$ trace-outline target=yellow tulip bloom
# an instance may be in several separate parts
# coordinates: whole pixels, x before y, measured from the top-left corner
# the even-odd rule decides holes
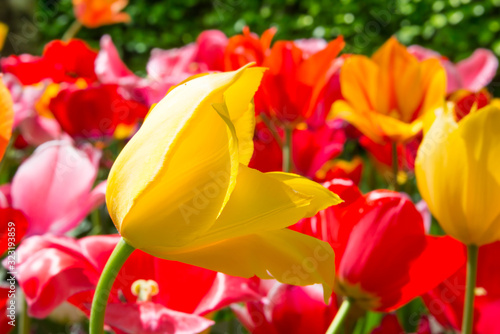
[[[6,150],[10,140],[12,133],[12,129],[14,120],[14,116],[13,103],[12,97],[9,91],[3,82],[1,73],[0,76],[0,138],[0,160],[1,160]]]
[[[446,233],[468,245],[482,246],[500,239],[500,109],[492,104],[476,111],[472,111],[457,123],[453,113],[453,107],[437,115],[436,119],[426,134],[417,154],[415,168],[418,187],[423,198]]]
[[[286,229],[303,217],[310,217],[318,211],[341,201],[338,197],[317,183],[296,175],[284,173],[262,173],[247,166],[253,152],[254,112],[252,100],[264,72],[264,68],[243,68],[237,71],[198,76],[175,87],[150,112],[141,128],[121,152],[110,172],[106,200],[113,221],[124,240],[132,246],[158,257],[182,262],[242,277],[274,278],[285,283],[299,285],[322,283],[328,296],[331,292],[334,278],[334,256],[331,247],[320,240]]]
[[[0,51],[2,50],[8,33],[8,26],[5,24],[1,22],[0,23]]]
[[[444,70],[437,59],[430,59],[420,62],[412,55],[394,38],[390,38],[370,59],[364,56],[356,55],[350,56],[342,67],[340,75],[341,90],[344,100],[336,101],[332,107],[330,118],[338,117],[344,119],[352,124],[375,142],[382,143],[387,139],[397,142],[406,142],[422,131],[422,120],[425,113],[433,110],[444,103],[446,87],[446,75]]]

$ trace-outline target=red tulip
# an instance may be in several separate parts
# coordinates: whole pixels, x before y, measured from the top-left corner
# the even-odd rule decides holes
[[[342,59],[335,59],[345,44],[341,36],[329,43],[326,48],[306,58],[304,52],[291,41],[279,41],[274,44],[269,54],[263,61],[263,66],[270,68],[265,73],[260,87],[255,98],[256,110],[278,120],[282,123],[294,126],[303,121],[315,116],[314,113],[321,113],[324,121],[333,101],[341,95],[329,92],[329,87],[333,87],[338,79],[335,75],[342,64]]]
[[[368,137],[366,136],[362,136],[359,140],[360,145],[368,151],[376,167],[380,170],[382,174],[387,174],[392,176],[392,168],[393,162],[392,153],[392,143],[389,141],[384,142],[383,144],[377,143]],[[417,151],[422,139],[422,135],[419,135],[407,143],[403,144],[397,144],[398,158],[398,167],[400,171],[406,171],[413,172]]]
[[[247,302],[245,306],[233,305],[232,309],[236,313],[237,317],[250,333],[255,334],[277,334],[281,333],[300,334],[304,333],[313,334],[324,334],[337,311],[337,304],[335,298],[331,298],[328,306],[324,303],[322,286],[316,285],[302,287],[283,284],[276,282],[260,300]]]
[[[268,55],[271,42],[277,30],[276,28],[271,28],[265,31],[260,39],[256,34],[250,32],[249,28],[246,26],[243,30],[243,34],[234,36],[229,39],[224,54],[224,60],[225,70],[228,71],[236,70],[245,65],[251,62],[255,62],[257,66],[263,65],[264,59]]]
[[[486,334],[497,333],[498,316],[500,313],[500,286],[498,283],[500,280],[500,267],[497,260],[500,256],[500,242],[496,242],[491,244],[483,246],[479,249],[478,268],[476,287],[476,293],[474,305],[475,312],[474,319],[474,333],[481,334]],[[466,267],[464,264],[459,270],[427,294],[423,296],[424,301],[429,311],[445,328],[453,330],[460,330],[462,319],[466,280]]]
[[[17,307],[17,303],[13,308],[10,303],[12,299],[17,302],[12,295],[13,291],[11,290],[9,285],[2,284],[0,287],[0,332],[2,333],[9,334],[15,327],[15,325],[18,325],[15,312]],[[14,320],[17,321],[10,322]],[[13,309],[13,312],[10,310]]]
[[[118,333],[156,333],[160,332],[187,333],[200,332],[214,323],[200,316],[234,302],[252,299],[258,296],[257,289],[247,280],[227,276],[211,271],[177,262],[159,259],[138,250],[129,258],[120,272],[113,286],[107,308],[105,322]],[[32,237],[24,240],[18,250],[17,279],[25,294],[31,316],[39,318],[46,317],[53,309],[66,300],[73,304],[89,315],[92,298],[100,275],[108,258],[119,239],[119,235],[86,237],[78,240],[69,238],[48,236],[40,237]]]
[[[325,177],[327,173],[338,175],[357,175],[344,166],[335,165],[331,164],[331,160],[337,157],[342,153],[346,139],[343,127],[343,122],[333,121],[325,124],[321,127],[315,130],[310,128],[294,130],[292,136],[292,155],[295,171],[300,174],[308,177],[312,179],[317,180]],[[251,167],[265,172],[272,171],[280,171],[282,167],[282,150],[272,131],[263,123],[258,123],[256,127],[254,139],[254,154],[250,163]],[[278,127],[273,127],[278,135],[282,135],[282,130]]]
[[[14,250],[14,246],[18,244],[24,236],[28,228],[28,222],[22,211],[18,210],[8,207],[0,207],[0,255],[4,254],[5,252]]]
[[[140,103],[126,99],[120,94],[118,86],[113,84],[104,84],[81,89],[74,87],[68,88],[60,91],[58,95],[50,101],[49,108],[65,132],[76,138],[99,138],[113,136],[118,125],[134,126],[138,120],[144,118],[148,111],[147,107]]]
[[[41,57],[37,57],[29,55],[11,56],[3,59],[1,63],[3,72],[14,74],[24,85],[29,85],[37,83],[45,79],[51,79],[54,83],[68,82],[72,83],[81,78],[88,82],[93,82],[97,80],[94,70],[94,63],[97,56],[97,52],[89,48],[87,44],[81,40],[74,39],[67,42],[55,40],[47,44]]]
[[[426,235],[422,216],[407,197],[398,193],[384,190],[378,190],[362,195],[352,181],[344,180],[334,180],[324,185],[344,199],[345,203],[327,209],[293,228],[329,242],[336,254],[336,293],[350,297],[361,308],[380,311],[394,310],[435,287],[465,263],[465,255],[460,243],[449,237],[435,237]]]

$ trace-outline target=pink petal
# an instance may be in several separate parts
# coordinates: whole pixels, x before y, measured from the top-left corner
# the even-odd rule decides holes
[[[110,36],[108,35],[102,35],[100,42],[100,51],[95,62],[95,72],[99,79],[103,83],[117,83],[121,79],[129,77],[134,78],[136,77],[126,66],[122,61],[114,44]]]
[[[490,50],[484,49],[477,49],[470,57],[461,61],[457,65],[458,73],[459,71],[465,89],[476,92],[488,85],[496,74],[498,67],[498,59]]]
[[[75,239],[66,238],[44,237],[34,236],[23,241],[18,249],[17,279],[26,297],[30,315],[39,318],[43,318],[47,316],[59,305],[72,295],[76,293],[94,288],[99,277],[99,273],[94,270],[92,266],[81,254],[78,243]],[[107,254],[108,258],[111,252],[112,247]],[[99,237],[105,239],[108,237]]]
[[[294,41],[295,45],[302,50],[305,59],[306,58],[307,58],[313,54],[314,54],[326,48],[327,44],[328,44],[324,39],[316,38],[311,38],[309,39],[299,39]]]
[[[26,215],[30,225],[27,235],[32,235],[48,233],[63,234],[76,226],[88,213],[89,209],[86,205],[97,174],[97,168],[86,152],[77,149],[67,142],[63,141],[50,141],[39,147],[19,168],[12,182],[12,204],[14,208],[19,209]]]
[[[148,334],[164,333],[173,334],[188,334],[199,333],[213,325],[214,322],[205,318],[195,315],[170,310],[159,304],[148,302],[133,304],[128,303],[124,304],[113,303],[107,305],[105,321],[108,325],[122,333],[137,334],[135,333]]]
[[[253,300],[257,300],[263,297],[262,293],[260,291],[259,280],[248,279],[226,275],[218,272],[213,285],[204,297],[196,309],[195,313],[203,315],[227,306],[233,303],[242,302]]]
[[[221,31],[217,30],[204,30],[198,37],[196,42],[198,46],[196,61],[200,63],[204,64],[208,70],[215,71],[224,71],[224,51],[228,43],[228,39],[225,34]]]

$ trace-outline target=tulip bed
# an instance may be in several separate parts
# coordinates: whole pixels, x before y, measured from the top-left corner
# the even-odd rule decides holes
[[[142,77],[135,73],[123,62],[110,34],[102,36],[97,51],[77,37],[79,30],[130,21],[123,9],[126,0],[104,5],[99,1],[73,1],[76,21],[62,37],[48,43],[40,55],[22,54],[0,58],[0,156],[0,251],[3,255],[0,291],[0,333],[175,333],[320,333],[427,333],[499,334],[497,319],[500,309],[500,102],[486,89],[498,70],[498,58],[488,49],[477,49],[457,64],[435,51],[416,45],[405,46],[392,36],[369,57],[345,52],[346,43],[341,35],[328,42],[322,39],[276,40],[274,27],[258,35],[245,26],[241,34],[229,36],[218,30],[204,30],[194,42],[173,50],[153,49]]]

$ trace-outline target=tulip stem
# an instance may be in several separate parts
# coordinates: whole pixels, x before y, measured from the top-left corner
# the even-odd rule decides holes
[[[77,20],[75,20],[64,34],[62,38],[62,40],[66,42],[75,37],[82,27],[82,24]]]
[[[97,286],[92,304],[90,318],[90,334],[103,334],[105,312],[110,292],[114,282],[122,266],[135,249],[129,245],[121,238],[107,262],[102,273]]]
[[[30,326],[31,320],[28,314],[28,306],[24,295],[23,298],[23,302],[20,326],[19,331],[20,334],[29,334],[30,332]]]
[[[283,163],[282,167],[284,172],[291,172],[292,170],[292,135],[293,129],[287,126],[284,126],[285,140],[284,140],[282,149],[283,155],[283,160],[282,158]]]
[[[336,334],[340,333],[343,326],[345,320],[351,309],[353,305],[352,301],[348,298],[346,298],[342,303],[340,308],[338,310],[336,315],[328,329],[326,333],[327,334]]]
[[[399,191],[398,177],[399,171],[399,163],[397,147],[397,142],[392,142],[392,168],[393,174],[392,183],[392,187],[394,191]]]
[[[476,281],[477,271],[478,253],[479,247],[475,245],[467,245],[467,266],[466,289],[463,318],[462,327],[462,334],[472,334],[473,324],[474,304]]]

